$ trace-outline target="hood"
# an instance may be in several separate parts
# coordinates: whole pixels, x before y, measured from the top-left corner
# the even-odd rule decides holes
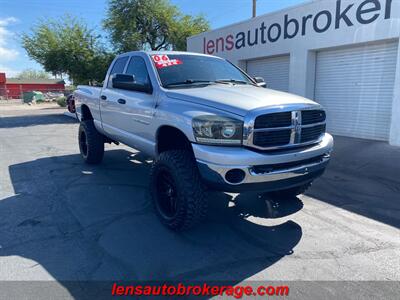
[[[242,116],[244,116],[250,111],[261,107],[265,108],[292,104],[317,105],[314,101],[295,95],[274,90],[247,85],[217,84],[202,87],[186,88],[170,90],[166,93],[168,97],[207,106],[226,111]]]

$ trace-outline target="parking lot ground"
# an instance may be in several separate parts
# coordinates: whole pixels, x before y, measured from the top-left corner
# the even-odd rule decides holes
[[[210,210],[206,221],[192,231],[179,234],[169,231],[160,224],[153,212],[148,193],[148,177],[151,160],[133,149],[123,146],[107,145],[103,164],[96,166],[85,165],[80,158],[77,142],[78,122],[61,114],[64,110],[52,107],[27,108],[16,107],[0,108],[0,280],[55,280],[59,282],[73,280],[225,280],[236,284],[245,280],[376,281],[400,280],[400,149],[381,142],[336,137],[334,154],[327,171],[305,194],[293,199],[272,198],[254,193],[236,195],[212,192],[209,196]]]

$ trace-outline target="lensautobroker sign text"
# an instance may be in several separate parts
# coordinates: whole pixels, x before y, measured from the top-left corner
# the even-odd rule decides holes
[[[332,27],[338,29],[342,26],[353,26],[355,22],[362,24],[369,24],[377,20],[382,13],[385,19],[391,19],[392,0],[368,0],[361,2],[357,7],[355,3],[343,6],[341,0],[337,0],[334,12],[327,10],[322,10],[314,15],[312,14],[306,15],[299,19],[291,17],[287,14],[284,15],[282,22],[271,23],[268,27],[264,21],[258,27],[246,32],[242,31],[235,34],[229,34],[223,37],[219,37],[214,40],[208,40],[205,36],[203,40],[203,53],[210,54],[255,46],[259,44],[274,43],[281,39],[291,39],[299,35],[305,36],[309,30],[319,33],[325,32]]]

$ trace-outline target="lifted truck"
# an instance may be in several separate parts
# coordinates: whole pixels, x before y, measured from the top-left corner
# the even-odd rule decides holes
[[[200,221],[205,214],[207,208],[206,189],[210,188],[228,192],[240,192],[253,190],[293,196],[304,192],[314,179],[322,174],[328,163],[333,145],[333,137],[326,132],[325,112],[320,105],[310,100],[294,95],[265,88],[265,81],[260,77],[253,78],[226,60],[213,56],[183,52],[129,52],[116,57],[109,68],[102,88],[79,86],[74,95],[77,116],[80,121],[79,134],[79,145],[81,154],[86,163],[97,164],[103,160],[105,142],[121,142],[155,158],[151,170],[150,190],[157,215],[166,226],[174,230],[188,229]]]

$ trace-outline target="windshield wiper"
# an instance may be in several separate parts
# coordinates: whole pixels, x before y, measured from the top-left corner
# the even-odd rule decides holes
[[[185,85],[209,85],[214,83],[214,82],[207,80],[198,80],[188,79],[184,81],[171,83],[164,86],[165,87],[171,87]]]
[[[248,82],[243,80],[229,79],[218,79],[220,80],[216,80],[213,82],[220,83],[226,83],[243,84],[251,84]]]

